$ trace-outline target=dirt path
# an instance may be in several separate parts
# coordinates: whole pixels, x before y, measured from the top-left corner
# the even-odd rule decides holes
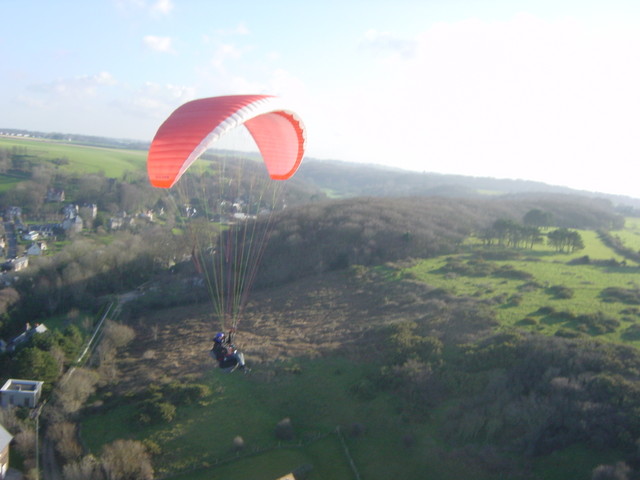
[[[41,472],[44,480],[63,480],[60,469],[56,459],[53,443],[49,439],[45,437],[42,442],[42,453],[41,457],[42,465]]]

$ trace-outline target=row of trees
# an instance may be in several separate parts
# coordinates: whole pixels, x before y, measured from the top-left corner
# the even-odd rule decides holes
[[[622,240],[619,236],[615,236],[608,232],[604,230],[599,230],[598,233],[599,237],[604,243],[615,251],[620,255],[630,260],[640,263],[640,250],[637,251],[632,248],[625,246]]]
[[[500,246],[512,248],[526,248],[533,249],[535,245],[543,243],[545,235],[542,232],[540,227],[535,225],[520,224],[512,220],[506,219],[498,219],[489,228],[482,230],[478,236],[486,246]],[[570,253],[584,248],[584,243],[579,232],[565,228],[557,228],[546,233],[547,242],[559,252],[566,252]]]

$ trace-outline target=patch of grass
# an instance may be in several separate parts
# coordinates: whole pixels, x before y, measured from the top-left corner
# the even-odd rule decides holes
[[[187,473],[166,477],[166,480],[201,480],[224,479],[232,478],[238,480],[272,480],[294,471],[298,468],[305,465],[311,465],[312,469],[309,474],[308,480],[317,480],[325,478],[349,480],[354,476],[345,460],[340,460],[340,446],[336,437],[332,436],[320,441],[306,449],[296,448],[285,448],[241,458],[236,460],[211,467],[200,468]],[[329,449],[336,451],[338,462],[328,469],[322,458]]]
[[[56,160],[64,158],[69,162],[58,166],[62,171],[81,174],[94,173],[102,173],[109,178],[120,178],[127,172],[144,171],[146,164],[146,151],[140,150],[130,150],[99,147],[29,139],[16,139],[0,138],[0,147],[9,149],[15,147],[27,149],[27,154],[35,160],[53,164]]]
[[[534,459],[532,469],[536,478],[543,478],[546,480],[560,480],[584,478],[583,479],[591,478],[591,472],[594,467],[585,467],[592,465],[609,464],[613,464],[620,460],[619,452],[613,451],[606,451],[590,449],[580,445],[572,445],[572,446],[556,452],[549,456],[543,456]]]
[[[171,423],[130,428],[137,409],[135,402],[129,401],[85,418],[82,423],[83,440],[92,452],[99,453],[102,445],[118,438],[148,439],[160,447],[162,453],[154,458],[157,473],[171,480],[225,478],[229,474],[238,479],[272,479],[285,474],[304,464],[314,465],[309,479],[353,479],[346,454],[336,433],[336,426],[340,425],[350,453],[362,477],[372,479],[388,478],[390,470],[399,478],[420,478],[424,472],[431,472],[438,478],[445,480],[472,476],[470,469],[450,459],[440,457],[433,425],[408,425],[395,407],[396,401],[392,393],[379,391],[365,401],[352,394],[352,387],[359,379],[378,368],[374,365],[359,365],[338,357],[310,360],[299,359],[296,363],[300,370],[298,374],[287,373],[288,363],[264,365],[250,375],[223,375],[216,370],[206,374],[206,380],[217,392],[206,404],[178,406],[176,419]],[[280,443],[275,435],[275,425],[285,417],[290,418],[295,432],[294,441]],[[237,453],[233,450],[233,439],[239,435],[244,439],[245,447]],[[350,425],[363,425],[358,435],[350,435]],[[409,448],[403,441],[409,434],[413,439]]]
[[[22,175],[18,175],[2,174],[0,177],[0,192],[4,192],[12,189],[19,183],[28,179],[27,177]]]
[[[640,218],[632,217],[627,217],[625,220],[625,228],[621,230],[612,231],[610,235],[619,237],[624,245],[629,248],[640,251]]]
[[[513,259],[500,255],[501,259],[468,262],[467,254],[422,260],[404,271],[409,275],[434,287],[442,288],[455,295],[472,297],[486,301],[495,306],[498,321],[505,327],[516,326],[545,334],[552,335],[565,326],[557,323],[522,321],[530,317],[542,306],[548,305],[559,311],[568,311],[578,316],[600,312],[605,316],[622,322],[620,328],[588,329],[592,333],[612,341],[630,342],[633,337],[628,335],[620,336],[624,330],[624,316],[620,313],[624,306],[622,298],[603,297],[601,293],[606,289],[631,290],[637,289],[637,267],[609,267],[602,265],[567,265],[570,260],[587,254],[593,259],[621,259],[608,247],[602,243],[595,232],[580,231],[585,243],[585,249],[571,254],[560,254],[541,247]],[[519,275],[505,275],[499,277],[493,272],[515,272]]]

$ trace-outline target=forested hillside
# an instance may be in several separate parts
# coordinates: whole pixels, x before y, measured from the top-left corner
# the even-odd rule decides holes
[[[640,208],[640,200],[635,198],[574,190],[567,187],[517,179],[478,177],[429,173],[429,162],[425,160],[425,172],[412,172],[375,165],[361,165],[338,161],[310,159],[303,163],[297,175],[300,179],[325,191],[329,194],[336,197],[373,196],[439,196],[463,198],[475,198],[490,195],[501,195],[525,193],[556,193],[604,198],[610,200],[615,204],[625,205]]]
[[[351,265],[373,265],[409,258],[426,258],[455,252],[463,241],[473,234],[478,236],[500,218],[522,223],[526,214],[534,209],[548,214],[548,227],[603,229],[619,228],[624,221],[608,201],[566,195],[532,194],[525,196],[511,196],[473,200],[435,197],[383,198],[370,197],[319,203],[288,210],[275,221],[261,266],[259,284],[267,285],[295,279],[307,275],[345,268]]]

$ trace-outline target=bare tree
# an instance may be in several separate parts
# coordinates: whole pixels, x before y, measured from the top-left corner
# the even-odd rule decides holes
[[[627,480],[630,478],[629,475],[631,471],[630,467],[624,462],[618,462],[614,465],[600,465],[595,468],[592,473],[592,480]]]
[[[48,437],[52,440],[56,450],[66,462],[77,460],[82,455],[82,448],[77,439],[77,428],[76,424],[66,421],[55,423],[48,427],[47,433]]]
[[[126,346],[129,343],[135,338],[135,331],[130,327],[107,319],[105,326],[104,333],[104,341],[110,342],[114,347],[119,348]]]
[[[101,341],[94,358],[97,362],[100,377],[103,382],[112,383],[117,379],[118,373],[116,362],[117,349],[125,346],[135,338],[135,331],[130,327],[107,319],[105,324],[103,341]]]
[[[150,456],[147,451],[145,446],[140,442],[131,440],[117,440],[112,443],[105,446],[102,453],[101,459],[103,467],[107,480],[153,480],[153,470]]]
[[[17,417],[15,408],[0,408],[0,425],[4,426],[8,430],[12,433],[15,434],[21,430],[22,426],[21,420]]]
[[[18,433],[15,437],[15,442],[17,451],[24,457],[31,456],[35,453],[35,431],[31,429],[25,429]]]
[[[56,391],[56,403],[65,413],[70,414],[77,412],[82,407],[89,396],[95,392],[97,382],[98,382],[98,374],[94,371],[82,368],[76,368],[73,372],[64,382],[61,382]]]
[[[66,464],[63,468],[63,476],[64,480],[104,480],[105,478],[100,461],[92,455],[88,455],[80,459],[80,460]]]

